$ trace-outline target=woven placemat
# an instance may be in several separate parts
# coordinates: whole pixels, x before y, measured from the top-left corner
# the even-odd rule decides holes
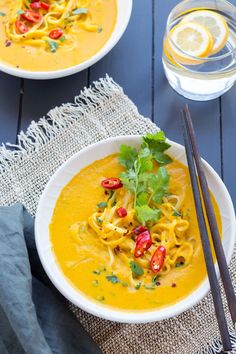
[[[34,216],[39,198],[48,180],[59,166],[72,155],[90,144],[112,136],[132,134],[143,134],[147,132],[153,132],[158,129],[150,120],[143,117],[139,114],[135,106],[112,79],[107,76],[106,78],[94,83],[92,88],[85,88],[73,103],[68,103],[49,111],[47,118],[41,118],[38,123],[32,122],[26,133],[21,132],[19,136],[19,142],[17,146],[11,145],[11,150],[5,146],[0,147],[0,205],[9,205],[21,201]],[[133,325],[116,323],[100,319],[86,313],[70,304],[70,308],[96,341],[104,353],[111,354],[197,354],[215,354],[221,352],[221,344],[218,339],[219,335],[210,293],[202,302],[190,310],[175,318],[156,323]],[[234,286],[236,283],[236,259],[234,254],[231,264],[231,270]],[[231,353],[236,353],[236,338],[231,327],[231,332],[234,349]],[[229,313],[227,311],[227,317],[230,323]]]

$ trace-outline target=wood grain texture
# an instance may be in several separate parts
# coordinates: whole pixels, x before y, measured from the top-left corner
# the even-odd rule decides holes
[[[19,107],[20,85],[20,79],[11,76],[0,72],[0,133],[0,142],[8,142],[15,143],[18,123]]]
[[[154,116],[156,124],[162,128],[167,134],[170,139],[178,142],[183,143],[183,140],[180,121],[180,109],[187,102],[190,108],[196,133],[202,156],[214,167],[218,173],[221,173],[220,117],[220,110],[219,99],[206,102],[196,102],[188,100],[176,93],[170,86],[165,77],[162,62],[162,44],[167,18],[171,10],[179,1],[177,0],[170,0],[166,1],[158,0],[154,2],[155,6],[154,13],[155,22],[154,33],[155,55],[154,86]]]
[[[113,77],[124,89],[125,93],[130,97],[137,106],[141,114],[151,118],[152,112],[152,0],[145,0],[145,5],[143,0],[133,0],[133,9],[130,22],[124,35],[120,41],[108,55],[90,69],[90,82],[104,76],[106,73]]]
[[[87,70],[83,71],[83,72],[67,77],[59,79],[38,81],[34,80],[25,80],[24,87],[24,94],[22,108],[22,112],[20,126],[21,131],[26,129],[32,120],[36,121],[41,117],[47,114],[48,111],[53,108],[67,102],[72,102],[75,96],[79,94],[82,89],[88,84],[88,77]]]

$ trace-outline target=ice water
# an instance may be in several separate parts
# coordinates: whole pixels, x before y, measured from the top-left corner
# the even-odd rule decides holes
[[[173,53],[169,52],[167,48],[163,51],[163,64],[166,76],[171,86],[180,94],[190,99],[204,101],[216,98],[228,91],[233,85],[236,79],[236,15],[235,17],[221,11],[218,11],[211,8],[204,8],[204,10],[208,10],[216,12],[225,18],[229,31],[228,37],[224,47],[217,53],[209,57],[210,60],[206,59],[198,64],[192,65],[182,64],[175,60],[175,64],[170,58]],[[170,23],[169,30],[178,24],[186,15],[180,15],[174,19],[172,23]],[[192,12],[189,10],[188,14]],[[166,41],[166,36],[164,42]]]

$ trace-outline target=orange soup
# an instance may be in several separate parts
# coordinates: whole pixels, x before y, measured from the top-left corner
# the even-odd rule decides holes
[[[100,50],[108,40],[114,28],[117,17],[117,0],[46,0],[42,1],[16,0],[2,0],[0,6],[0,61],[17,68],[33,71],[44,71],[64,69],[81,63],[90,58]]]
[[[50,236],[54,254],[59,267],[70,283],[89,298],[111,307],[126,310],[141,310],[158,309],[174,304],[189,295],[199,286],[206,276],[206,271],[197,222],[189,174],[187,167],[177,160],[169,161],[164,168],[155,162],[147,168],[147,161],[142,160],[142,175],[139,170],[138,182],[132,188],[132,180],[137,172],[135,162],[133,171],[131,153],[127,148],[122,158],[116,154],[111,155],[95,162],[80,171],[63,189],[56,203],[50,227]],[[212,195],[213,206],[216,213],[218,225],[221,231],[221,219],[216,201]],[[137,159],[147,159],[147,151],[143,151]],[[148,192],[141,187],[149,183]],[[139,193],[131,190],[139,185]],[[130,159],[124,162],[124,158]]]

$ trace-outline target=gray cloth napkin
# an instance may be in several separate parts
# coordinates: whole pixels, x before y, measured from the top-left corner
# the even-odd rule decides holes
[[[10,207],[0,207],[0,354],[97,354],[102,353],[79,322],[67,308],[66,301],[51,283],[41,265],[36,249],[34,237],[34,220],[20,203]]]

